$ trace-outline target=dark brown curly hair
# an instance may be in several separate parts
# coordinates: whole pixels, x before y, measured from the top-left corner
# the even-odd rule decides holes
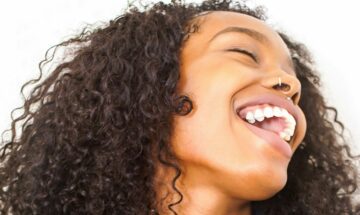
[[[182,173],[169,143],[174,114],[184,115],[191,111],[191,101],[187,96],[177,94],[176,88],[179,77],[179,53],[185,40],[202,26],[199,22],[188,23],[194,16],[205,11],[232,11],[249,15],[266,21],[263,7],[249,8],[244,3],[227,0],[211,0],[198,4],[187,4],[174,0],[170,4],[159,3],[147,5],[143,8],[131,7],[124,13],[103,26],[94,28],[87,27],[78,35],[49,49],[44,60],[40,64],[40,76],[25,83],[21,89],[22,94],[25,86],[35,84],[23,106],[13,110],[24,109],[23,113],[11,122],[11,140],[3,141],[0,153],[0,214],[113,214],[132,215],[149,214],[156,204],[156,191],[153,184],[156,159],[163,165],[170,166],[177,171],[172,183],[173,189],[179,194],[180,200],[167,206],[172,210],[172,206],[181,202],[183,196],[174,183]],[[270,215],[289,214],[360,214],[360,205],[351,198],[358,186],[358,175],[354,160],[360,157],[352,155],[343,134],[344,126],[337,118],[337,109],[326,104],[320,90],[321,83],[313,61],[304,45],[294,41],[283,33],[279,32],[291,52],[297,75],[302,85],[300,106],[307,117],[307,134],[289,164],[287,185],[282,190],[268,200],[252,202],[252,207]],[[60,62],[45,79],[41,80],[43,67],[51,61],[58,48],[65,48],[71,59]],[[51,57],[46,56],[55,47]],[[15,128],[20,125],[21,131]]]

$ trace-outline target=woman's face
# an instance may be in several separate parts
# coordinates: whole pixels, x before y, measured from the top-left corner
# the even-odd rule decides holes
[[[179,86],[179,92],[189,96],[193,102],[193,110],[187,116],[175,116],[173,136],[171,142],[185,172],[183,182],[187,186],[210,186],[225,194],[251,200],[260,200],[270,197],[283,188],[287,180],[287,169],[291,156],[299,145],[305,135],[306,127],[305,117],[298,104],[301,88],[300,83],[296,76],[287,47],[278,34],[262,21],[240,13],[220,11],[200,16],[195,19],[200,19],[200,28],[198,32],[191,35],[184,45],[181,54],[181,66]],[[273,111],[275,106],[286,109],[296,120],[295,132],[289,144],[279,137],[278,132],[287,128],[291,130],[290,119],[281,117],[272,117],[263,121],[252,124],[241,118],[236,112],[237,108],[241,107],[243,118],[250,111],[256,114],[256,109],[263,111],[265,107],[271,107]],[[280,76],[282,84],[289,84],[291,89],[273,88],[279,81]],[[290,101],[285,97],[293,97],[294,103]],[[262,120],[260,114],[257,119]],[[253,53],[253,57],[248,53]]]

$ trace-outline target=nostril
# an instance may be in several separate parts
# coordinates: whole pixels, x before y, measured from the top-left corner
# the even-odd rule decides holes
[[[290,91],[291,88],[290,85],[289,85],[285,83],[281,83],[281,85],[277,84],[273,86],[273,89],[278,90],[280,90],[286,92]]]
[[[300,99],[300,95],[298,92],[294,94],[291,98],[294,104],[298,104]]]

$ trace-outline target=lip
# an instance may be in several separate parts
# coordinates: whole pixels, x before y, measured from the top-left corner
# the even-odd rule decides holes
[[[285,156],[289,159],[291,158],[293,153],[291,147],[289,143],[282,139],[276,134],[272,132],[259,128],[248,123],[244,121],[245,126],[254,133],[254,134],[263,139],[276,150]]]

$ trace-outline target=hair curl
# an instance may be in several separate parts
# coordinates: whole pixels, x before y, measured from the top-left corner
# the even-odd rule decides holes
[[[181,197],[179,201],[168,206],[171,211],[172,205],[180,203],[183,195],[174,185],[181,172],[169,142],[174,114],[186,115],[192,109],[191,102],[187,96],[177,94],[176,88],[179,77],[179,53],[185,40],[202,26],[198,23],[188,24],[195,15],[207,11],[234,11],[266,20],[262,7],[251,9],[242,3],[225,0],[211,0],[198,4],[185,4],[174,0],[171,4],[158,3],[146,6],[144,10],[134,7],[105,25],[91,29],[87,27],[78,35],[55,46],[52,58],[58,48],[79,45],[76,49],[72,48],[71,60],[61,62],[42,82],[42,67],[51,61],[47,56],[40,64],[40,77],[26,82],[20,90],[32,83],[37,83],[24,102],[22,115],[12,120],[10,141],[2,143],[0,163],[0,209],[3,214],[148,214],[156,204],[153,183],[156,157],[162,165],[170,166],[177,171],[172,183],[173,188]],[[343,134],[344,126],[337,118],[337,109],[327,106],[320,91],[320,80],[311,58],[305,46],[290,39],[286,34],[279,32],[291,52],[297,75],[302,85],[300,106],[307,117],[307,134],[289,164],[287,185],[271,199],[254,202],[252,207],[270,215],[283,214],[359,214],[360,208],[351,198],[357,187],[358,181],[356,168],[353,162],[357,157],[351,155]],[[22,123],[19,138],[16,132],[17,123]]]

